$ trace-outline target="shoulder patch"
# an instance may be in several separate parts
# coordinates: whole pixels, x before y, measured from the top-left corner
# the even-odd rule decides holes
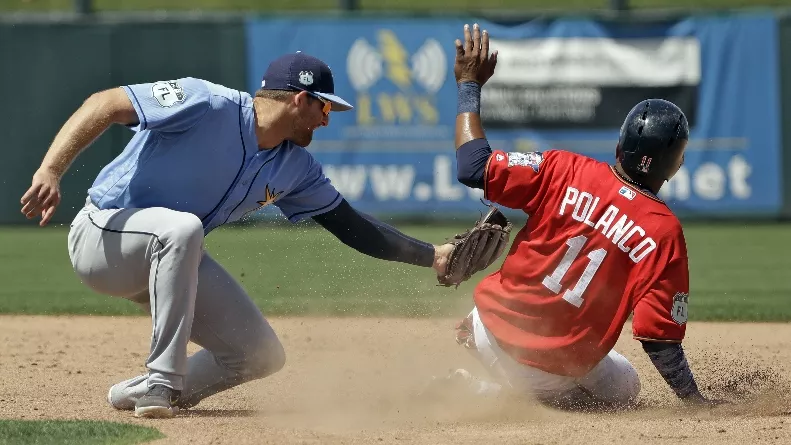
[[[508,152],[508,167],[518,166],[531,167],[537,173],[540,165],[543,161],[543,156],[541,152]]]
[[[186,96],[184,91],[177,81],[167,81],[163,82],[157,82],[152,85],[152,94],[161,107],[170,107],[185,100]]]
[[[673,298],[673,305],[671,309],[671,315],[674,321],[679,325],[683,325],[687,322],[688,318],[688,301],[689,293],[677,292]]]

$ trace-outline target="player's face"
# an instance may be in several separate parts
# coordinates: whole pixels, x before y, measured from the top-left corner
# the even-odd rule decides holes
[[[314,130],[319,127],[328,125],[331,106],[330,102],[306,92],[302,92],[302,96],[298,102],[298,113],[294,121],[293,135],[290,139],[298,145],[305,147],[311,143]]]
[[[685,156],[685,149],[688,141],[684,141],[682,147],[677,151],[676,158],[674,161],[673,168],[671,169],[671,173],[667,179],[671,179],[678,171],[684,162]]]

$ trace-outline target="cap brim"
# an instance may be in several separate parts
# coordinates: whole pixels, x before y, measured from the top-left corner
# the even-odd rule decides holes
[[[338,96],[324,93],[315,92],[315,94],[331,102],[332,106],[331,111],[345,111],[352,110],[353,106],[343,99]]]

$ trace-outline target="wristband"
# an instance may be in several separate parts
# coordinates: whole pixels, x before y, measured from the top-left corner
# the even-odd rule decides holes
[[[458,91],[457,114],[467,113],[470,112],[480,114],[480,105],[481,87],[478,83],[471,81],[466,81],[458,84]]]

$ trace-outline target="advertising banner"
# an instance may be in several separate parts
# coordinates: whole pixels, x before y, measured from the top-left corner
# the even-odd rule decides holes
[[[770,15],[737,15],[712,17],[698,16],[666,23],[610,23],[584,19],[537,20],[511,27],[478,21],[492,36],[492,49],[499,51],[497,72],[482,90],[482,118],[492,147],[509,151],[543,151],[554,148],[573,151],[607,162],[613,162],[620,125],[632,106],[646,97],[670,99],[685,110],[691,123],[691,138],[682,170],[659,194],[679,216],[772,216],[781,209],[780,116],[776,20]],[[336,93],[356,105],[353,111],[332,114],[329,127],[318,129],[309,149],[324,166],[325,173],[354,206],[369,213],[410,216],[462,214],[478,216],[480,192],[457,183],[453,135],[456,110],[456,88],[453,72],[454,40],[462,36],[462,25],[475,19],[252,19],[247,26],[249,92],[256,91],[269,61],[287,52],[302,51],[325,60],[334,72]]]
[[[582,38],[568,38],[557,37],[506,40],[496,39],[491,42],[493,48],[498,50],[498,68],[482,93],[482,120],[488,128],[502,127],[507,128],[619,128],[624,118],[623,110],[627,110],[645,97],[660,97],[669,100],[685,110],[691,125],[695,124],[698,89],[701,78],[701,63],[700,42],[697,38],[683,37],[614,39],[608,37]]]

